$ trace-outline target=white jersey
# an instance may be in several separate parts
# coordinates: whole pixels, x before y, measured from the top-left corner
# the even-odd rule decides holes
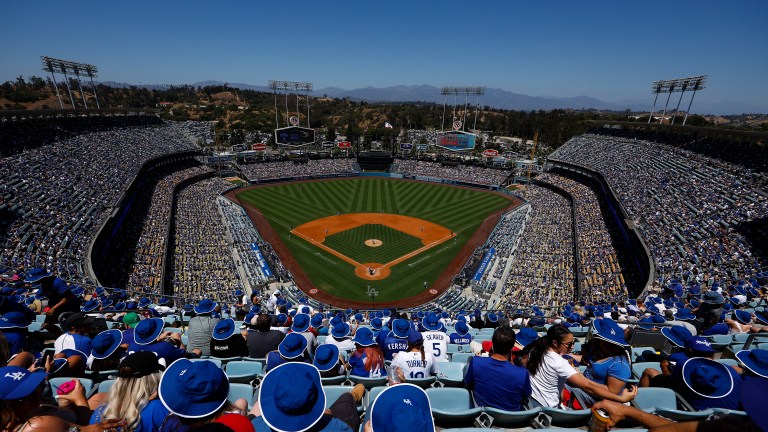
[[[425,350],[424,357],[424,361],[422,361],[422,355],[420,351],[412,352],[413,351],[405,352],[405,351],[397,353],[392,362],[392,366],[401,368],[406,379],[419,378],[424,378],[436,375],[438,372],[435,358],[429,352]]]
[[[449,338],[446,333],[439,331],[429,331],[421,333],[424,340],[424,348],[426,352],[431,352],[437,361],[441,361],[445,362],[449,361],[447,354],[447,345],[449,342]]]

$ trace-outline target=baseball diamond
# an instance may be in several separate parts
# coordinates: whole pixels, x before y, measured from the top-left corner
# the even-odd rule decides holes
[[[301,289],[322,301],[342,305],[371,305],[371,300],[367,295],[367,287],[371,286],[380,292],[374,302],[382,306],[402,306],[406,304],[419,304],[443,292],[477,246],[483,244],[503,211],[518,206],[520,201],[511,196],[485,191],[417,181],[376,178],[350,178],[306,181],[273,185],[259,185],[233,191],[228,196],[243,206],[266,240],[271,243]],[[380,243],[377,248],[365,244],[372,238]]]

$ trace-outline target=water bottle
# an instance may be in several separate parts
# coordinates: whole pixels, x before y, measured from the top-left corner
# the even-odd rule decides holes
[[[396,367],[394,366],[391,366],[387,367],[387,381],[389,386],[393,385],[401,383],[401,382],[396,372]]]

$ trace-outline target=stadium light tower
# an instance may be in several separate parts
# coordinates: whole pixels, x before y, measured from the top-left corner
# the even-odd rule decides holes
[[[269,88],[275,91],[279,90],[286,91],[285,95],[286,113],[287,119],[290,118],[288,107],[288,92],[292,91],[296,93],[296,105],[297,115],[299,112],[299,100],[298,91],[305,91],[307,99],[307,128],[310,128],[310,109],[309,94],[313,89],[313,84],[308,82],[302,82],[279,80],[269,80]],[[276,127],[279,128],[279,121],[277,111],[276,101],[277,93],[275,93]]]
[[[59,100],[60,106],[63,110],[63,103],[60,96],[58,88],[58,83],[55,76],[56,72],[64,75],[72,107],[76,109],[76,104],[72,94],[69,81],[68,72],[74,74],[76,78],[83,102],[85,108],[88,108],[87,101],[81,83],[80,77],[82,72],[89,77],[97,108],[100,108],[96,91],[93,81],[93,78],[97,76],[97,67],[91,64],[77,62],[59,59],[46,56],[41,56],[41,60],[43,65],[42,70],[50,72],[53,78],[57,96]]]
[[[693,92],[682,124],[685,125],[696,91],[704,89],[704,83],[706,79],[706,75],[688,77],[666,80],[655,81],[652,86],[652,91],[655,95],[653,107],[647,123],[651,123],[652,117],[654,112],[657,99],[660,93],[667,93],[668,95],[664,110],[660,119],[661,124],[667,111],[669,101],[671,97],[672,93],[679,92],[681,93],[670,124],[673,124],[681,102],[685,92],[692,90]]]
[[[454,95],[453,114],[455,120],[456,99],[458,95],[465,95],[465,102],[462,126],[462,131],[466,122],[467,100],[470,95],[474,95],[477,96],[475,117],[474,122],[473,129],[476,129],[477,113],[479,105],[479,97],[485,94],[486,86],[445,86],[441,88],[441,95],[446,96],[444,99],[444,110],[442,120],[441,130],[444,130],[444,124],[446,105],[447,95]]]

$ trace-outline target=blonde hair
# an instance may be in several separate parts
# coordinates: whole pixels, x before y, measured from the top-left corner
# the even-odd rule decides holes
[[[132,431],[139,427],[141,411],[157,393],[162,372],[157,372],[140,378],[118,378],[110,389],[108,405],[103,414],[101,419],[122,419],[126,421],[125,431]]]

